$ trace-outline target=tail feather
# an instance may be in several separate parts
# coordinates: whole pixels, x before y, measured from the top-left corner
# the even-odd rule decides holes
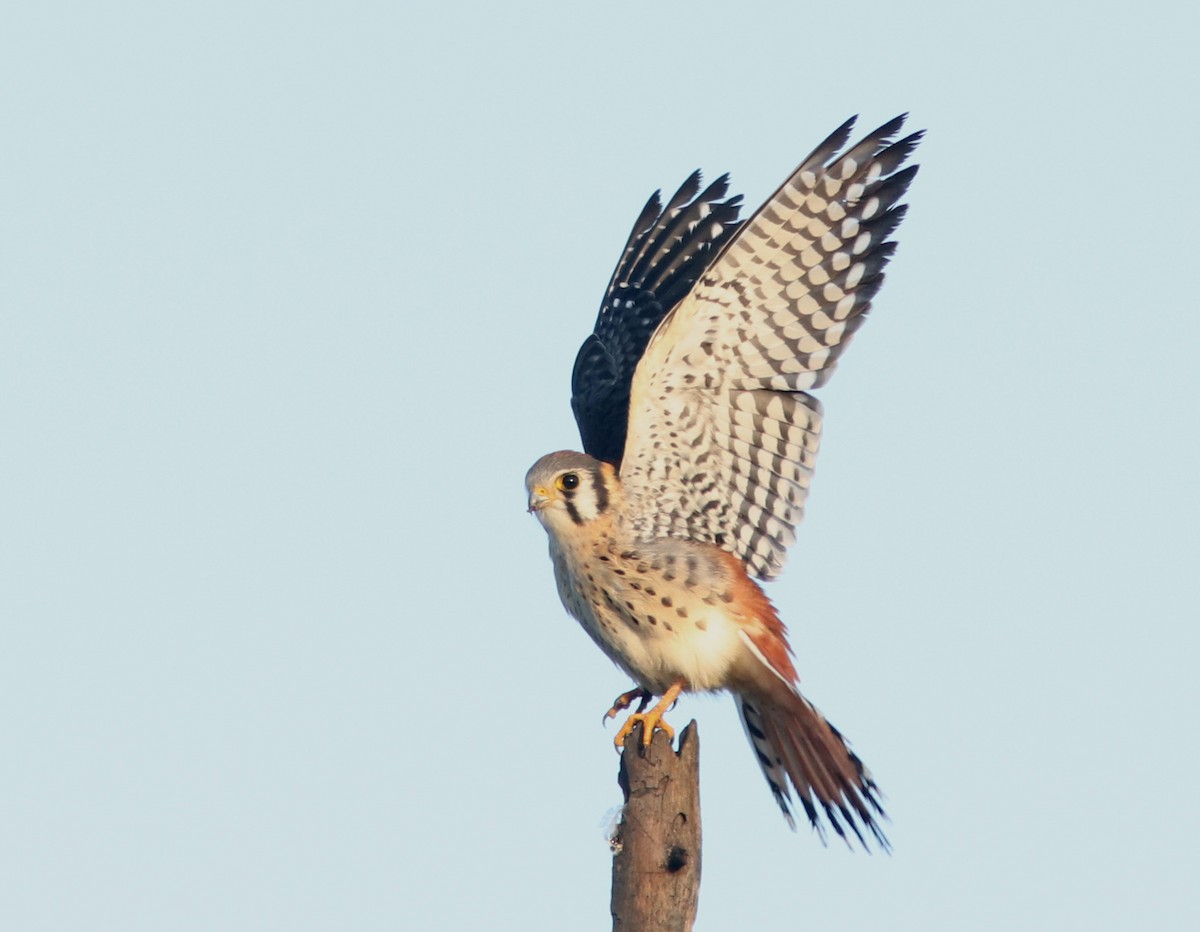
[[[851,751],[841,733],[824,719],[821,713],[796,692],[790,692],[782,704],[776,697],[768,701],[738,693],[736,700],[747,736],[774,797],[790,826],[795,829],[791,790],[795,792],[810,824],[826,843],[826,823],[849,845],[848,829],[865,850],[870,847],[862,830],[867,829],[884,851],[890,851],[890,845],[879,824],[878,818],[887,818],[878,798],[878,788],[862,761]]]
[[[766,723],[756,707],[739,694],[735,699],[744,729],[771,791],[791,829],[796,830],[796,824],[790,808],[791,797],[782,759],[775,751],[774,745],[768,739],[766,733]],[[817,826],[815,810],[811,810],[811,802],[802,796],[811,823]]]

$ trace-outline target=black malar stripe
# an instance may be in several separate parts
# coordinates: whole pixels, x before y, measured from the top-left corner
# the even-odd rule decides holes
[[[593,472],[597,511],[600,515],[606,513],[609,502],[609,493],[605,480],[602,466],[597,466]]]

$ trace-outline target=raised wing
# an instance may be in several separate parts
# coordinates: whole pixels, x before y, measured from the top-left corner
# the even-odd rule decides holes
[[[636,367],[651,336],[665,315],[686,296],[708,264],[737,229],[741,196],[726,199],[728,175],[721,176],[700,194],[701,175],[697,170],[684,183],[664,208],[656,190],[636,221],[607,289],[592,334],[585,340],[577,356],[572,376],[572,406],[586,453],[619,466],[625,446],[631,384]]]
[[[923,133],[892,142],[905,122],[903,116],[889,122],[843,153],[855,120],[847,121],[817,148],[722,250],[686,297],[659,325],[636,369],[621,477],[635,529],[644,538],[675,536],[714,543],[738,555],[754,574],[767,579],[779,573],[801,516],[820,440],[820,404],[806,391],[824,384],[883,281],[883,270],[896,246],[889,238],[907,209],[898,203],[914,177],[917,166],[901,168]]]

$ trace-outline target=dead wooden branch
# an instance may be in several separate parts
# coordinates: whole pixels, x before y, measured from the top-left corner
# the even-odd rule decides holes
[[[626,802],[615,834],[611,905],[614,932],[690,932],[696,917],[701,871],[701,829],[698,774],[699,746],[698,732],[694,720],[681,733],[677,753],[665,732],[657,731],[649,748],[641,748],[642,725],[637,725],[626,739],[618,777]]]

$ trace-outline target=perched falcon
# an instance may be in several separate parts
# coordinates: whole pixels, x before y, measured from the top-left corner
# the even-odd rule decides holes
[[[727,198],[726,175],[701,191],[699,172],[691,176],[664,208],[656,191],[638,217],[610,281],[593,331],[578,353],[572,378],[572,404],[586,453],[556,452],[539,459],[526,475],[530,508],[546,530],[561,601],[597,644],[637,685],[614,702],[609,717],[639,701],[616,738],[618,746],[639,721],[647,744],[655,727],[674,733],[661,718],[682,692],[727,690],[734,695],[745,730],[774,796],[791,826],[793,790],[813,827],[824,837],[823,818],[848,842],[847,828],[865,847],[864,828],[886,849],[876,783],[841,735],[800,692],[785,627],[753,576],[767,581],[779,574],[802,513],[817,453],[822,420],[820,403],[807,392],[825,383],[879,288],[896,244],[889,239],[907,210],[899,203],[918,168],[904,165],[923,133],[895,140],[905,122],[902,115],[848,148],[853,118],[827,137],[748,221],[739,222],[740,197]]]

